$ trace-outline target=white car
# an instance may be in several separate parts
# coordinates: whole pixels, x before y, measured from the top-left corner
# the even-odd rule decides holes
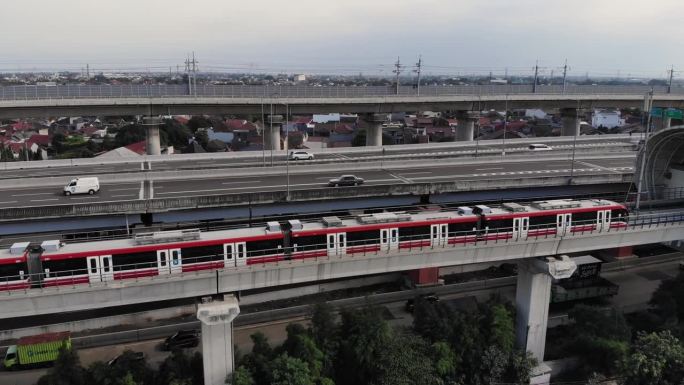
[[[88,194],[92,195],[98,192],[100,188],[99,181],[97,177],[88,177],[86,178],[77,178],[70,181],[63,189],[64,195],[68,196],[74,194]]]
[[[549,146],[544,144],[530,144],[528,148],[532,151],[547,151],[552,150],[552,147]]]
[[[313,160],[315,156],[311,153],[304,151],[291,151],[289,154],[289,159],[292,160]]]

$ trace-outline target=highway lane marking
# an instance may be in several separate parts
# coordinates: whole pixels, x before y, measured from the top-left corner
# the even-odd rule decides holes
[[[597,165],[592,163],[581,161],[578,160],[577,163],[587,166],[597,168],[600,170],[609,171],[614,173],[619,174],[619,172],[615,170]]]
[[[149,183],[149,188],[150,192],[149,195],[149,199],[153,199],[154,195],[154,191],[153,180],[150,180]]]
[[[394,174],[391,172],[387,171],[388,174],[396,178],[397,179],[402,181],[403,183],[408,184],[412,183],[412,180],[405,178],[399,175]]]
[[[73,197],[73,196],[69,199],[98,199],[101,197],[93,195],[88,195],[90,196],[78,197]]]
[[[0,201],[0,204],[7,204],[18,203],[18,201]]]
[[[137,199],[142,200],[144,199],[144,181],[141,181],[140,183],[139,198]]]
[[[29,196],[48,195],[53,195],[56,193],[51,192],[49,193],[39,193],[21,194],[15,194],[11,196],[14,196],[16,197]]]
[[[52,198],[50,199],[34,200],[30,200],[30,202],[39,202],[52,201],[56,201],[60,199],[56,198]]]
[[[494,167],[492,168],[488,168],[476,169],[476,171],[480,171],[495,170],[502,170],[505,168],[501,167]]]
[[[255,183],[261,183],[261,180],[257,180],[253,181],[242,181],[228,182],[224,182],[220,184],[224,185],[238,184]]]
[[[409,172],[407,173],[401,173],[402,176],[413,175],[418,175],[433,174],[433,172]]]
[[[112,192],[119,191],[123,191],[138,190],[138,189],[137,185],[136,187],[126,188],[111,189],[107,189],[107,191]]]
[[[156,195],[180,194],[193,193],[214,192],[227,191],[238,190],[253,189],[257,188],[261,189],[278,188],[284,188],[288,185],[284,184],[282,185],[259,186],[247,187],[241,187],[221,189],[212,189],[198,190],[182,191],[160,192]],[[294,188],[302,186],[318,186],[328,188],[332,188],[320,183],[303,183],[301,184],[290,184],[290,188]],[[398,179],[379,179],[377,180],[370,180],[366,183],[381,182],[396,182]]]
[[[135,195],[125,194],[121,195],[113,195],[111,196],[115,198],[120,197],[128,197],[135,198]]]

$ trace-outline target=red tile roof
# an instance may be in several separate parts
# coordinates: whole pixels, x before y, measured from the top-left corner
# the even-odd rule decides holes
[[[30,137],[27,141],[30,146],[33,142],[34,143],[40,146],[49,146],[51,143],[51,139],[52,139],[50,135],[46,135],[36,134]]]
[[[124,147],[140,155],[142,155],[146,154],[146,141],[141,141],[136,143],[130,144]]]

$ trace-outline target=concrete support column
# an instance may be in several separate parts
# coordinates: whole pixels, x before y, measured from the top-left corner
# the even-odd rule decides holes
[[[156,117],[145,117],[143,120],[143,124],[146,129],[146,151],[147,155],[160,155],[161,151],[159,125],[159,119]]]
[[[227,295],[221,300],[215,300],[197,305],[197,317],[201,322],[201,337],[203,361],[204,385],[224,385],[227,377],[232,375],[234,368],[234,358],[232,334],[232,323],[240,311],[237,299],[231,295]]]
[[[366,146],[382,146],[382,132],[382,124],[387,121],[387,114],[368,114],[364,119],[369,123],[369,127],[366,132]]]
[[[411,280],[416,287],[437,285],[440,284],[439,273],[439,267],[434,267],[432,268],[423,268],[415,270],[409,271],[408,274],[409,279]]]
[[[479,117],[479,113],[471,111],[458,111],[456,117],[458,122],[456,136],[456,141],[474,141],[475,124]]]
[[[551,289],[552,279],[561,279],[570,277],[576,269],[575,263],[567,256],[563,256],[559,259],[551,257],[544,259],[527,259],[518,263],[518,271],[516,293],[516,343],[519,348],[529,352],[537,359],[540,364],[543,362],[548,318],[548,312]],[[546,376],[545,370],[538,371],[540,377]]]
[[[663,129],[666,129],[671,127],[671,124],[672,118],[667,116],[663,118]]]
[[[264,150],[282,150],[281,141],[281,129],[283,122],[283,115],[270,115],[265,123],[263,135]]]
[[[571,136],[580,135],[580,126],[581,118],[583,111],[576,108],[566,108],[561,110],[561,117],[562,123],[561,136]]]

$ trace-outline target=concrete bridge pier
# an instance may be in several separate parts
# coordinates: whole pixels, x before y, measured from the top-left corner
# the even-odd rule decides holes
[[[662,127],[664,129],[670,128],[671,126],[672,117],[666,116],[663,118],[663,122]]]
[[[581,117],[583,113],[583,110],[575,108],[565,108],[561,110],[561,119],[562,121],[561,136],[580,136],[580,127]]]
[[[264,126],[263,138],[264,150],[282,150],[281,141],[281,130],[283,122],[283,115],[270,115],[267,120]]]
[[[473,141],[474,139],[475,124],[479,117],[479,113],[472,111],[458,111],[456,115],[458,122],[456,136],[456,141]]]
[[[383,125],[387,120],[387,114],[367,114],[364,120],[370,124],[366,132],[366,146],[382,146],[383,130]]]
[[[516,343],[519,348],[529,352],[536,358],[539,364],[535,369],[531,383],[536,384],[548,384],[550,377],[550,369],[543,362],[548,319],[548,313],[551,290],[552,280],[569,278],[576,269],[576,265],[567,255],[559,258],[549,257],[542,259],[526,259],[518,263],[518,272],[516,292]]]
[[[227,295],[220,299],[197,305],[197,317],[201,322],[201,341],[203,361],[204,385],[224,385],[227,377],[233,374],[234,366],[234,358],[232,334],[232,323],[240,311],[237,299],[231,295]]]
[[[160,130],[159,126],[160,120],[156,117],[145,117],[143,120],[143,124],[146,129],[146,151],[147,155],[161,155],[160,134]]]

